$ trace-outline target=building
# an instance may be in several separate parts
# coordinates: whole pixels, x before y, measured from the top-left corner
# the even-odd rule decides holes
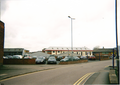
[[[4,65],[3,64],[3,60],[4,50],[3,52],[4,48],[4,34],[5,36],[4,32],[5,34],[4,30],[5,32],[5,27],[3,22],[1,20],[0,23],[0,66]]]
[[[16,55],[20,55],[24,56],[24,54],[29,52],[29,50],[25,50],[24,48],[4,48],[4,56],[11,55],[11,56]]]
[[[71,47],[50,47],[45,49],[44,48],[44,52],[48,54],[55,55],[62,54],[63,53],[72,52]],[[73,53],[75,53],[81,56],[87,56],[88,54],[88,56],[92,55],[92,51],[94,51],[86,47],[73,47]]]
[[[113,55],[113,48],[106,48],[102,47],[104,48],[97,48],[93,50],[93,55],[98,56],[109,56]],[[114,50],[114,55],[116,55],[116,50]],[[114,47],[114,49],[115,49],[115,48]]]

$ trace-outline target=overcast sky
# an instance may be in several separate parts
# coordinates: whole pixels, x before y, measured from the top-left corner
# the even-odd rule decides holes
[[[91,49],[92,49],[96,46],[104,47],[107,48],[111,48],[116,47],[116,43],[115,24],[115,0],[1,0],[1,19],[5,24],[5,48],[24,48],[31,51],[39,51],[43,49],[43,48],[47,48],[52,46],[57,47],[70,47],[71,45],[71,19],[67,17],[70,16],[75,19],[72,24],[73,24],[73,47],[81,47],[85,46]],[[120,11],[118,11],[118,43],[120,46],[120,24],[119,26],[120,20]],[[118,10],[120,10],[120,1],[118,0]]]

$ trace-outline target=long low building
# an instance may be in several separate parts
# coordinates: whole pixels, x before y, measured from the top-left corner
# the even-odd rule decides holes
[[[29,52],[30,51],[23,48],[4,48],[4,56],[11,55],[11,56],[16,55],[20,55],[24,56],[24,54]]]
[[[86,47],[73,47],[73,50],[71,50],[71,47],[50,47],[45,49],[44,48],[44,52],[48,54],[55,55],[56,55],[64,53],[71,52],[75,53],[81,56],[86,56],[89,55],[87,56],[93,55],[92,51],[94,51]]]

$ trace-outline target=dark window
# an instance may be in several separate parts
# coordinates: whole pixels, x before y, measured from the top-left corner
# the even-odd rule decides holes
[[[55,51],[52,52],[55,53]]]
[[[102,52],[102,54],[108,54],[108,52]]]

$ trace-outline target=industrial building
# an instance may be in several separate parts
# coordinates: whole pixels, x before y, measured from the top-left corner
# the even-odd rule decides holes
[[[11,56],[16,55],[20,55],[24,56],[25,53],[29,53],[29,50],[25,50],[24,48],[4,48],[4,56],[11,55]]]

